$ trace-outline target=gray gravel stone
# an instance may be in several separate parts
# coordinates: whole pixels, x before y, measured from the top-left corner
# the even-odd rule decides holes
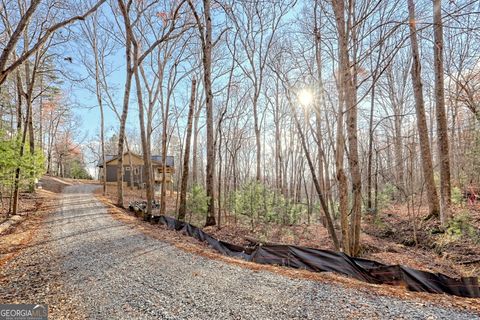
[[[425,303],[404,300],[361,292],[332,284],[290,278],[264,271],[254,271],[184,252],[166,243],[150,237],[111,217],[104,206],[91,195],[95,185],[75,185],[67,187],[62,198],[62,209],[46,221],[39,232],[37,243],[28,248],[2,268],[0,276],[7,280],[0,289],[0,303],[25,301],[49,303],[52,318],[129,319],[345,319],[480,319],[478,315]]]

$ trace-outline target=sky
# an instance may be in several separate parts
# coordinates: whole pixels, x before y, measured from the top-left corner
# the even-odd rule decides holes
[[[95,93],[88,89],[87,86],[94,86],[94,80],[87,77],[87,72],[80,59],[74,60],[69,67],[76,78],[88,78],[80,83],[68,83],[67,88],[73,101],[76,106],[74,110],[77,115],[82,119],[81,128],[91,138],[95,137],[99,133],[100,123],[100,111]],[[115,79],[115,84],[111,80],[112,85],[118,87],[115,98],[119,108],[123,106],[123,89],[125,77],[124,65],[123,61],[124,57],[118,52],[115,56],[116,63],[120,69],[113,74],[112,80]],[[113,128],[118,126],[118,121],[113,111],[109,107],[104,107],[105,117],[105,128]],[[66,52],[67,56],[76,56],[73,52],[70,53]],[[129,120],[132,120],[132,114],[129,114]],[[134,108],[130,108],[129,111],[135,112]],[[137,104],[131,101],[132,107]]]
[[[74,79],[81,79],[84,81],[65,81],[63,90],[68,93],[69,99],[73,106],[73,111],[79,119],[78,128],[78,136],[74,139],[81,145],[87,164],[87,168],[91,175],[96,175],[96,169],[95,164],[98,158],[85,145],[93,143],[100,145],[99,137],[100,133],[101,119],[100,111],[95,93],[87,88],[95,85],[94,80],[89,77],[81,59],[79,52],[81,49],[74,45],[70,45],[64,52],[64,57],[72,57],[72,62],[65,62],[68,76]],[[118,68],[109,81],[112,85],[119,88],[115,92],[115,102],[120,112],[123,105],[123,90],[126,72],[125,73],[124,55],[120,51],[115,53],[112,60]],[[119,122],[115,114],[108,106],[104,106],[105,132],[106,140],[118,130]],[[127,123],[127,128],[138,127],[138,114],[135,99],[131,99]]]

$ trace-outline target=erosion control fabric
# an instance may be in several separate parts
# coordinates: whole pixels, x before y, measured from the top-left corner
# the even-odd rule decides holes
[[[333,272],[344,275],[373,284],[381,284],[402,285],[413,291],[435,293],[444,293],[464,297],[476,298],[480,297],[480,290],[477,277],[463,277],[459,279],[449,277],[443,274],[427,272],[409,268],[401,265],[387,265],[371,260],[351,257],[343,253],[291,245],[274,245],[268,244],[245,247],[232,244],[216,239],[193,225],[165,216],[156,216],[151,218],[151,222],[164,224],[170,229],[182,232],[203,242],[207,242],[211,247],[224,255],[241,258],[248,261],[265,264],[285,266],[317,272]]]

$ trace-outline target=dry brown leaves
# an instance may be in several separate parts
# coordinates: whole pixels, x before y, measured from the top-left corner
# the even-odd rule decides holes
[[[36,204],[33,210],[24,213],[29,215],[26,219],[10,229],[0,237],[0,267],[4,266],[7,262],[20,253],[25,246],[29,245],[46,216],[58,210],[58,203],[59,195],[55,193],[45,190],[38,190],[34,196]],[[24,200],[22,197],[21,202]]]

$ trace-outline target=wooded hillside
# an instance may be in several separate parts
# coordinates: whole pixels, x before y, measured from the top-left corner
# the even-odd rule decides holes
[[[146,215],[168,214],[220,229],[233,223],[254,231],[258,226],[320,226],[326,230],[332,247],[353,256],[361,255],[366,246],[361,237],[365,230],[375,234],[387,223],[402,223],[412,246],[426,241],[423,232],[458,237],[475,247],[480,241],[477,201],[480,189],[480,0],[445,1],[382,0],[279,0],[173,1],[139,0],[85,1],[9,0],[0,2],[0,189],[4,211],[16,214],[20,191],[34,192],[37,179],[44,173],[73,178],[97,178],[97,165],[107,162],[107,154],[119,157],[115,194],[117,206],[126,206],[122,176],[124,154],[129,151],[142,155],[145,166]],[[165,187],[155,197],[151,155],[161,155],[163,165],[168,155],[175,157],[174,196],[168,196]],[[107,194],[106,179],[102,193]]]

